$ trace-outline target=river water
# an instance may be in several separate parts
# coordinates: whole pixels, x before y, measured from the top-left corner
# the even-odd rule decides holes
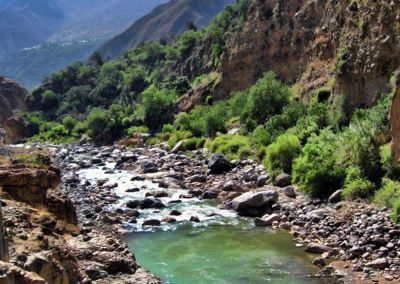
[[[313,279],[308,276],[316,272],[316,268],[310,264],[313,256],[305,253],[303,248],[296,247],[291,236],[287,233],[266,228],[255,227],[252,220],[237,216],[235,212],[218,208],[217,201],[204,201],[197,198],[187,199],[179,198],[181,194],[188,191],[183,190],[168,190],[169,197],[159,198],[168,207],[161,209],[148,209],[142,210],[136,224],[125,224],[131,233],[125,238],[141,265],[168,283],[179,284],[194,283],[198,284],[203,283],[280,283],[284,284],[325,283],[320,280]],[[124,208],[125,203],[130,200],[136,200],[145,198],[145,194],[161,190],[158,185],[148,181],[130,181],[133,175],[126,171],[117,171],[113,173],[106,173],[107,169],[113,169],[115,164],[110,163],[104,168],[94,168],[82,170],[78,173],[82,179],[93,182],[106,178],[112,182],[117,182],[118,186],[114,190],[120,198],[120,202],[109,209]],[[174,209],[180,211],[183,215],[175,216],[177,223],[164,223],[159,227],[142,226],[143,221],[150,218],[160,220],[168,215]],[[201,222],[189,222],[191,216],[196,216]],[[131,188],[140,188],[138,192],[125,192]],[[174,203],[179,199],[182,203]]]

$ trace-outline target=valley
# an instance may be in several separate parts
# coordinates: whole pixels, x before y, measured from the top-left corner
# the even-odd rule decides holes
[[[50,38],[45,42],[0,57],[0,69],[18,75],[18,82],[0,75],[0,193],[4,224],[0,229],[0,283],[102,283],[328,283],[400,283],[400,100],[400,2],[387,0],[377,1],[337,0],[333,1],[281,0],[178,0],[146,2],[149,6],[127,1],[99,2],[96,11],[89,11],[90,2],[84,1],[78,10],[75,1],[42,2],[37,6],[26,0],[0,0],[0,11],[23,11],[55,20],[69,19],[70,25],[53,23],[50,27],[63,32],[42,35]],[[144,12],[136,21],[125,21],[135,7]],[[110,14],[122,16],[114,21]]]

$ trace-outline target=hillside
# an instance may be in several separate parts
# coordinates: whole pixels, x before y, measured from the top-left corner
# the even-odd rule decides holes
[[[168,40],[177,35],[187,30],[187,24],[192,21],[197,28],[201,28],[209,24],[212,18],[224,8],[228,4],[233,2],[233,0],[217,0],[212,1],[190,0],[173,0],[154,9],[152,12],[138,20],[130,27],[125,31],[119,35],[113,38],[102,46],[99,50],[104,56],[114,58],[120,55],[129,48],[135,47],[139,44],[147,41],[163,39]]]
[[[91,1],[87,0],[81,1],[69,1],[61,0],[51,1],[45,0],[39,1],[27,0],[0,1],[0,36],[2,40],[0,43],[0,55],[18,51],[23,48],[31,47],[49,41],[55,41],[59,42],[105,38],[109,38],[121,32],[125,29],[134,21],[138,18],[144,15],[156,6],[166,1],[164,0],[153,0],[145,1],[137,0],[99,1],[101,0]]]
[[[73,62],[83,60],[87,58],[94,52],[101,41],[97,40],[90,40],[86,41],[81,41],[58,43],[46,43],[33,48],[27,48],[17,52],[9,54],[0,58],[0,73],[4,75],[12,78],[20,83],[27,89],[31,89],[39,85],[42,80],[47,76]]]
[[[0,76],[0,126],[4,125],[4,123],[8,118],[12,117],[15,110],[23,110],[25,107],[25,99],[28,94],[29,93],[15,82],[7,78]]]

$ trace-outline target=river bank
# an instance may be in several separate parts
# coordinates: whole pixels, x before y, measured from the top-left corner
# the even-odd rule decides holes
[[[181,223],[198,226],[235,220],[232,209],[240,209],[238,214],[250,216],[257,226],[267,226],[273,229],[288,231],[293,237],[294,241],[292,245],[316,254],[313,263],[322,269],[318,275],[323,279],[332,279],[352,283],[375,283],[396,282],[399,278],[399,227],[390,221],[387,209],[378,209],[368,204],[344,202],[337,198],[331,203],[325,203],[319,200],[310,200],[290,184],[289,178],[281,175],[275,187],[263,167],[252,161],[234,161],[228,168],[226,161],[219,159],[210,159],[208,155],[198,151],[183,153],[172,153],[158,147],[151,148],[129,149],[117,146],[95,148],[89,145],[66,145],[62,147],[50,147],[49,149],[63,173],[61,189],[73,202],[77,210],[77,216],[83,233],[88,232],[86,238],[92,238],[90,232],[98,229],[109,234],[122,237],[130,231],[153,231],[168,228],[172,230]],[[206,210],[194,209],[191,213],[181,212],[177,209],[169,210],[169,205],[212,199],[222,200],[223,205],[219,207],[210,207]],[[261,206],[256,199],[260,192],[274,196],[273,201]],[[98,275],[104,275],[102,268],[98,267]],[[243,210],[243,203],[248,207]]]

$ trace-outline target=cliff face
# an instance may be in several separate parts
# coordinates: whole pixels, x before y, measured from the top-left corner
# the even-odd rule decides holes
[[[304,96],[312,94],[321,87],[328,88],[336,94],[345,96],[350,107],[373,104],[379,95],[389,90],[389,78],[400,65],[400,1],[371,1],[335,0],[331,1],[317,0],[253,0],[249,7],[246,20],[228,41],[226,50],[221,57],[219,71],[222,75],[221,82],[215,93],[217,98],[226,97],[231,91],[243,89],[251,85],[265,72],[271,70],[275,71],[282,80],[295,85],[300,95]],[[201,47],[197,47],[180,68],[182,72],[195,71],[197,74],[209,70],[198,67],[202,60],[198,55],[207,53],[208,48],[206,43]]]
[[[28,93],[25,89],[20,86],[15,82],[7,78],[0,76],[0,126],[4,124],[7,119],[13,116],[13,111],[17,109],[21,109],[21,110],[25,109],[25,104],[24,100]]]

